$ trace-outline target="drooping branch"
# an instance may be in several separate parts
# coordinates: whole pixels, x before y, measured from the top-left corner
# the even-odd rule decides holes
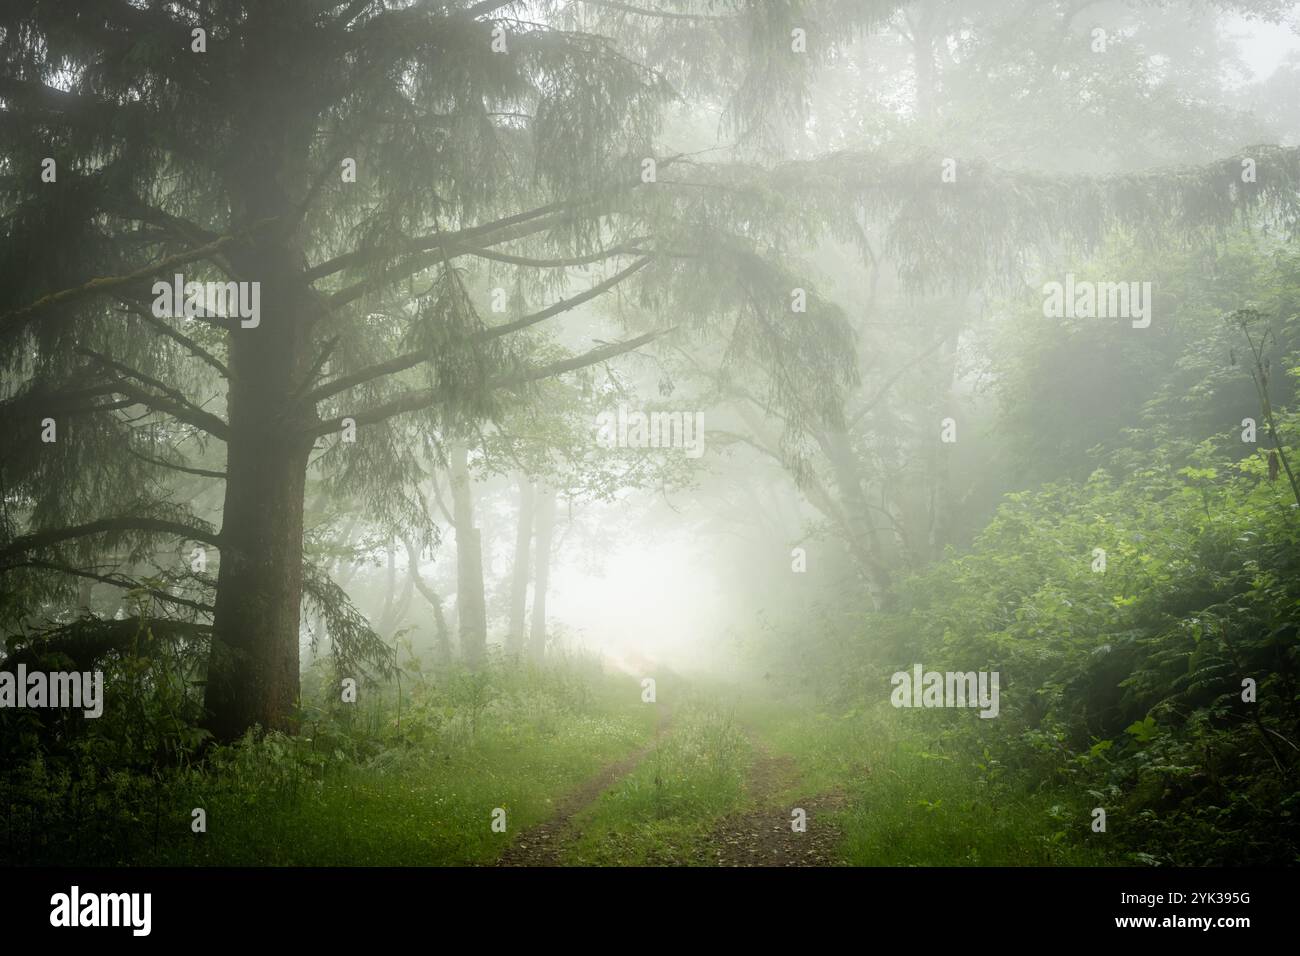
[[[597,252],[578,256],[551,258],[533,258],[494,251],[486,248],[467,248],[464,254],[528,268],[567,268],[580,266],[602,261],[621,255],[637,254],[643,252],[641,245],[648,237],[642,237]]]
[[[352,250],[305,270],[304,279],[310,283],[348,268],[375,263],[388,258],[407,256],[415,257],[431,250],[447,250],[457,255],[474,254],[489,246],[531,235],[551,227],[555,220],[549,219],[538,225],[535,220],[588,208],[592,216],[610,212],[609,201],[616,195],[641,188],[645,185],[639,178],[616,187],[601,196],[590,196],[579,199],[556,201],[486,223],[451,231],[442,231],[410,239],[395,246]],[[688,159],[684,154],[674,154],[657,160],[657,169],[662,170]],[[411,264],[426,260],[413,258]],[[418,270],[412,269],[397,278]]]
[[[128,446],[126,450],[133,456],[148,463],[161,467],[196,476],[224,480],[228,477],[225,472],[180,465],[145,455]]]
[[[734,21],[740,18],[738,14],[729,15],[703,14],[676,11],[654,10],[612,0],[579,0],[583,5],[609,9],[637,16],[660,19],[698,22],[713,21]]]
[[[500,244],[545,231],[560,223],[557,218],[547,218],[512,226],[473,246],[457,243],[448,238],[438,241],[438,236],[420,244],[430,247],[391,264],[375,275],[371,275],[335,292],[326,299],[327,311],[334,311],[359,299],[369,292],[392,285],[425,269],[468,255],[482,255],[487,246]]]
[[[648,265],[652,262],[652,257],[644,257],[602,282],[583,292],[568,299],[563,299],[549,307],[511,322],[485,330],[480,335],[485,338],[497,338],[528,327],[574,308],[603,294]]]
[[[108,192],[102,199],[101,207],[125,218],[145,222],[158,227],[167,233],[192,244],[204,244],[216,241],[220,235],[205,228],[192,221],[157,207],[134,195],[120,197]]]
[[[50,546],[97,535],[130,532],[173,536],[182,539],[202,542],[218,548],[222,546],[221,536],[209,526],[192,525],[174,520],[133,515],[125,515],[100,519],[79,525],[36,532],[16,538],[0,550],[0,567],[7,567],[10,559]]]
[[[96,581],[130,591],[142,591],[163,602],[188,607],[206,613],[212,613],[215,607],[201,602],[171,594],[127,577],[101,574],[51,561],[33,560],[10,566],[14,568],[27,567],[48,570]]]
[[[46,631],[6,656],[3,662],[5,669],[21,663],[35,663],[50,654],[63,655],[72,660],[77,670],[89,670],[90,666],[110,652],[124,652],[156,640],[207,639],[211,633],[211,625],[171,619],[130,617],[120,620],[105,620],[97,618],[84,618]]]
[[[142,319],[159,333],[183,346],[192,354],[210,366],[224,378],[229,378],[229,370],[226,365],[192,339],[175,329],[134,300],[122,299],[130,311]]]
[[[103,384],[94,391],[99,395],[117,394],[129,399],[132,404],[142,405],[154,412],[163,413],[192,426],[221,441],[228,441],[229,427],[223,419],[188,403],[174,401],[127,381],[120,380]]]
[[[71,114],[86,114],[109,108],[114,104],[77,93],[52,87],[46,84],[18,79],[12,76],[0,77],[0,98],[7,102],[32,107],[44,113]]]
[[[496,380],[493,385],[498,388],[510,388],[600,363],[622,354],[632,351],[673,331],[675,326],[649,332],[632,339],[603,346],[572,358],[528,369],[514,375]]]
[[[47,308],[74,303],[97,295],[108,294],[148,279],[158,274],[192,262],[211,258],[222,250],[249,234],[265,228],[274,222],[273,217],[258,221],[239,233],[222,236],[209,243],[165,257],[144,267],[122,275],[94,278],[80,285],[48,294],[31,303],[0,316],[0,326],[21,321]]]
[[[236,237],[224,236],[203,246],[171,255],[132,272],[116,276],[94,278],[78,286],[48,294],[28,305],[11,311],[0,317],[0,323],[11,323],[23,320],[40,311],[58,305],[65,305],[101,294],[107,294],[147,279],[163,271],[209,257],[234,242]]]
[[[112,389],[138,401],[149,408],[167,413],[220,439],[226,439],[229,431],[228,426],[220,417],[205,411],[188,400],[181,392],[150,376],[91,349],[77,348],[76,353],[82,354],[107,367],[162,393],[161,397],[126,383],[112,383]]]
[[[307,283],[313,282],[348,268],[369,264],[391,256],[412,254],[426,251],[437,246],[448,245],[458,246],[467,240],[478,239],[494,231],[549,215],[576,204],[575,202],[555,202],[480,225],[459,230],[410,239],[395,248],[372,248],[353,250],[330,259],[306,270],[303,277]]]
[[[334,395],[382,377],[412,368],[430,358],[428,351],[417,351],[404,354],[385,361],[367,366],[355,372],[342,376],[324,384],[306,395],[303,400],[307,405],[313,405]]]
[[[941,335],[937,340],[912,359],[901,366],[877,389],[875,394],[862,408],[858,410],[849,424],[849,429],[857,426],[866,415],[884,399],[889,391],[906,373],[926,359],[937,350],[948,340],[949,336]]]
[[[566,360],[528,369],[513,375],[499,378],[488,384],[491,389],[511,388],[602,362],[640,347],[672,331],[673,327],[653,331],[629,340],[603,346]],[[377,423],[401,414],[433,407],[442,397],[441,393],[433,389],[422,389],[405,393],[390,401],[375,407],[324,421],[302,432],[307,437],[321,437],[339,431],[343,426],[344,418],[351,418],[357,426]]]
[[[601,283],[569,299],[561,300],[553,305],[509,323],[481,330],[470,337],[470,342],[481,342],[497,338],[528,327],[572,309],[605,293],[650,263],[651,259],[647,257],[640,260]],[[412,368],[431,358],[426,351],[413,351],[363,368],[324,384],[305,396],[304,401],[312,405],[359,385]]]

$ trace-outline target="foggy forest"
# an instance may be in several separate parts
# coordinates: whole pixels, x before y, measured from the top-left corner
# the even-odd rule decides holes
[[[0,5],[0,862],[7,867],[1288,867],[1300,862],[1300,9],[1287,0],[14,0]]]

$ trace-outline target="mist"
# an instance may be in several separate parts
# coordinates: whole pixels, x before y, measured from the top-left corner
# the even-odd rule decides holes
[[[1256,915],[1236,884],[1198,904],[1145,876],[1231,867],[1293,867],[1300,858],[1300,6],[1287,0],[111,0],[111,3],[12,2],[0,13],[0,860],[10,867],[96,867],[110,891],[130,868],[183,880],[248,867],[995,867],[1027,913],[1064,877],[1019,875],[1081,870],[1089,920],[1127,919],[1157,904],[1195,928]],[[169,906],[151,906],[147,874],[124,914],[60,876],[50,927],[128,925],[164,935]]]

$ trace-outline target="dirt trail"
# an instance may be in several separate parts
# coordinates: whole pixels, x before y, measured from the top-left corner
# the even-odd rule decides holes
[[[724,818],[709,836],[705,852],[717,866],[766,867],[808,867],[841,865],[836,852],[840,834],[827,820],[828,813],[842,804],[844,795],[836,793],[803,796],[787,804],[780,802],[782,794],[791,792],[798,782],[798,774],[793,760],[789,756],[771,754],[761,742],[754,739],[755,761],[745,785],[754,808]],[[806,811],[806,832],[792,830],[792,812],[796,807]]]
[[[694,861],[703,865],[806,867],[841,865],[836,852],[840,834],[827,820],[829,812],[843,804],[843,794],[825,793],[782,803],[782,795],[797,791],[798,774],[794,761],[789,756],[775,755],[751,735],[756,758],[744,785],[751,808],[723,818],[691,856]],[[550,818],[526,830],[499,858],[496,866],[559,866],[565,848],[580,835],[573,818],[636,767],[662,741],[670,723],[670,713],[661,710],[654,739],[621,760],[607,766],[561,800]],[[801,833],[792,830],[792,809],[801,808],[806,812],[806,831]]]
[[[671,723],[671,711],[661,704],[657,716],[654,738],[621,760],[606,766],[577,789],[561,799],[551,817],[523,832],[519,838],[509,846],[496,862],[496,866],[558,866],[565,846],[578,836],[572,824],[573,817],[592,803],[604,792],[633,770],[647,754],[660,744]]]

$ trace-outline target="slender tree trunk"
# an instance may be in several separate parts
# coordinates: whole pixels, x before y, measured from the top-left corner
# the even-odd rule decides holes
[[[530,645],[532,658],[539,663],[544,660],[547,640],[546,619],[546,600],[549,583],[550,557],[555,525],[556,493],[553,488],[546,486],[538,490],[536,506],[536,528],[535,587],[531,625]]]
[[[385,634],[391,617],[397,595],[395,542],[390,538],[386,546],[386,569],[384,605],[378,619],[378,623],[374,630],[381,635]]]
[[[444,613],[442,597],[436,590],[424,580],[419,568],[419,554],[408,538],[404,540],[408,555],[410,579],[416,589],[431,606],[435,622],[435,657],[438,667],[444,670],[450,666],[452,659],[450,633]]]
[[[914,103],[917,115],[924,122],[933,118],[937,94],[935,52],[936,26],[939,20],[938,11],[929,3],[915,7],[915,19],[912,24],[913,30],[913,55],[916,86]]]
[[[460,639],[463,656],[473,666],[482,661],[486,653],[486,612],[480,531],[474,525],[472,491],[468,469],[468,449],[464,444],[458,443],[450,448],[451,488],[457,545],[457,603]]]
[[[889,610],[892,606],[892,577],[882,555],[879,538],[875,528],[861,478],[860,467],[848,434],[844,429],[828,429],[823,446],[831,464],[847,524],[846,537],[851,550],[862,568],[873,603],[878,610]]]
[[[396,556],[394,547],[390,547],[390,571],[388,579],[388,596],[385,603],[385,610],[375,631],[386,639],[393,637],[408,614],[414,593],[414,578],[409,572],[406,576],[399,595],[396,579]]]
[[[92,609],[92,596],[94,584],[93,580],[84,578],[79,581],[78,589],[77,606],[78,610],[89,613]]]
[[[535,491],[533,482],[522,473],[519,477],[520,503],[511,591],[510,619],[506,648],[508,655],[519,656],[524,652],[526,602],[530,573],[530,548],[533,528]]]

